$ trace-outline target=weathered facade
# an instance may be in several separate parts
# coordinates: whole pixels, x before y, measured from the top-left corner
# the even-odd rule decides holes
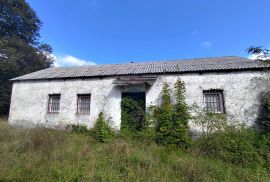
[[[100,111],[102,111],[112,119],[111,126],[119,131],[121,124],[121,110],[120,105],[123,93],[136,92],[145,93],[145,106],[156,105],[161,102],[160,97],[162,86],[165,81],[173,88],[175,82],[179,78],[185,82],[186,86],[186,101],[190,107],[195,104],[202,108],[207,105],[210,107],[217,107],[217,112],[223,112],[227,114],[230,121],[235,121],[244,122],[249,125],[253,125],[257,118],[260,105],[260,96],[265,90],[264,86],[257,87],[254,83],[255,78],[269,78],[268,66],[255,61],[237,57],[224,57],[220,58],[207,58],[203,59],[172,61],[141,63],[133,63],[118,65],[111,65],[92,66],[77,68],[51,68],[13,79],[13,86],[9,119],[9,123],[13,125],[18,125],[26,127],[43,126],[56,128],[58,127],[62,128],[69,124],[84,124],[92,128]],[[197,128],[191,123],[190,123],[192,130]],[[137,69],[146,69],[139,73]],[[89,111],[81,113],[82,109]],[[82,100],[89,98],[89,102]],[[86,106],[81,103],[87,103]]]

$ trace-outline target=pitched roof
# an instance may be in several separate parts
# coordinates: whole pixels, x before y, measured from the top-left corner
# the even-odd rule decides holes
[[[110,76],[131,75],[151,74],[172,73],[202,72],[221,71],[253,70],[257,69],[270,68],[270,65],[267,65],[259,61],[252,60],[245,58],[234,56],[227,56],[225,57],[199,58],[193,59],[171,60],[144,62],[121,64],[113,64],[97,65],[74,67],[53,67],[42,70],[25,75],[12,79],[12,81],[23,80],[30,80],[53,79],[69,78],[96,77],[106,77]]]

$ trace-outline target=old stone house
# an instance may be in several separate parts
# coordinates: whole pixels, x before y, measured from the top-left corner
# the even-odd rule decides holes
[[[160,96],[163,83],[167,82],[172,88],[178,77],[186,83],[186,101],[191,107],[194,103],[201,107],[205,107],[216,113],[224,113],[228,114],[231,121],[241,121],[251,125],[257,120],[260,103],[260,94],[266,89],[263,87],[257,87],[253,85],[254,78],[265,78],[269,77],[268,65],[263,64],[259,61],[250,60],[245,58],[231,56],[229,57],[201,58],[186,60],[160,61],[122,64],[100,65],[62,68],[58,67],[53,67],[12,79],[13,85],[9,119],[9,123],[13,125],[18,125],[26,127],[40,126],[53,127],[64,127],[69,124],[84,124],[92,128],[100,111],[111,117],[112,122],[111,126],[119,131],[121,123],[121,109],[120,105],[122,97],[129,96],[142,99],[146,107],[160,103]],[[195,129],[191,122],[191,129]]]

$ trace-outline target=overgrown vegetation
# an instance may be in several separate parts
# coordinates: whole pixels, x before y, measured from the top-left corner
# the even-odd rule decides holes
[[[105,116],[103,112],[100,112],[93,128],[89,129],[84,125],[70,125],[67,127],[72,133],[79,134],[84,134],[90,136],[91,136],[99,142],[100,142],[104,143],[109,141],[113,138],[115,134],[113,130],[109,127],[110,119]]]
[[[217,133],[224,132],[227,128],[228,127],[226,114],[220,113],[209,113],[206,109],[198,107],[195,103],[192,107],[193,112],[195,113],[192,118],[192,122],[197,125],[201,129],[202,135],[208,135],[216,132]]]
[[[267,170],[263,169],[252,169],[229,164],[216,159],[201,156],[194,153],[176,148],[166,147],[160,146],[154,143],[144,142],[137,140],[118,138],[114,139],[108,143],[100,143],[88,135],[77,134],[65,131],[59,131],[41,128],[26,130],[9,127],[6,122],[1,121],[0,126],[0,181],[66,181],[162,181],[263,181],[268,181],[270,176]]]
[[[184,82],[179,79],[175,84],[175,93],[176,101],[174,105],[172,102],[171,95],[171,91],[168,84],[164,83],[161,95],[162,101],[159,106],[150,106],[145,114],[142,118],[138,118],[138,113],[144,113],[143,109],[138,102],[132,99],[128,98],[123,98],[121,104],[121,108],[122,112],[121,117],[121,133],[124,133],[126,135],[138,137],[149,140],[152,140],[158,143],[166,145],[175,145],[181,147],[186,147],[190,145],[190,138],[188,134],[189,129],[188,126],[188,121],[190,118],[189,108],[185,102],[184,91],[185,93],[185,87]]]
[[[261,125],[263,132],[268,133],[270,133],[270,91],[266,93],[263,99],[263,105],[265,112],[265,118],[264,116],[262,123],[261,121]]]
[[[76,125],[72,124],[74,125],[68,125],[67,128],[69,128],[72,133],[81,134],[85,134],[89,132],[88,128],[86,127],[88,126],[82,125]]]
[[[90,133],[97,141],[102,142],[106,142],[110,141],[113,137],[114,136],[114,132],[112,130],[109,125],[110,120],[106,118],[103,112],[100,112],[98,116],[98,118],[95,124],[94,129],[93,127],[90,131]]]
[[[188,123],[191,118],[191,116],[189,112],[189,108],[185,101],[185,95],[184,95],[186,90],[184,81],[178,79],[175,84],[176,100],[176,102],[174,106],[174,110],[173,121],[175,125],[174,132],[176,133],[174,134],[176,137],[176,144],[181,146],[186,147],[190,144],[190,138],[188,133],[189,131],[189,127]]]
[[[122,115],[122,124],[120,133],[115,133],[110,127],[110,118],[105,116],[103,112],[100,112],[94,127],[90,129],[82,125],[70,125],[71,132],[65,131],[57,131],[41,128],[27,130],[11,128],[4,122],[0,122],[0,159],[0,180],[25,181],[142,181],[267,181],[270,177],[268,172],[270,168],[270,140],[269,123],[270,107],[269,97],[267,93],[263,103],[266,113],[264,129],[260,131],[253,128],[247,128],[240,125],[236,127],[227,124],[226,115],[210,113],[194,105],[195,116],[191,117],[184,95],[185,91],[184,81],[178,80],[174,86],[175,102],[171,99],[172,93],[168,84],[164,83],[161,95],[162,99],[161,105],[149,107],[140,123],[137,116],[143,112],[139,103],[129,98],[123,99],[120,107],[124,107]],[[191,118],[203,131],[201,138],[192,141],[188,133],[189,131],[188,122]]]
[[[131,134],[136,132],[142,129],[143,127],[143,123],[140,122],[143,121],[143,118],[138,118],[139,115],[142,115],[142,117],[144,113],[143,109],[138,102],[132,99],[127,97],[128,98],[123,98],[121,102],[121,132],[127,134]]]
[[[176,102],[175,104],[172,104],[171,96],[171,92],[167,83],[164,84],[162,91],[162,102],[160,106],[155,106],[154,108],[153,117],[156,122],[156,127],[157,137],[156,139],[157,143],[167,144],[171,144],[183,147],[187,147],[190,142],[190,138],[188,134],[189,127],[188,126],[188,121],[190,118],[189,109],[185,101],[184,93],[185,91],[185,87],[184,82],[179,79],[175,84]]]
[[[244,128],[240,129],[233,128],[229,128],[225,131],[218,133],[213,133],[209,135],[200,137],[201,138],[194,142],[192,150],[198,150],[197,153],[201,155],[205,155],[213,158],[220,159],[228,163],[251,168],[261,168],[270,169],[270,135],[263,135],[259,134],[256,130]]]

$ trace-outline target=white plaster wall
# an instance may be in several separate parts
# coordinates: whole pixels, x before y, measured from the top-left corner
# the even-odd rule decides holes
[[[111,118],[113,122],[111,124],[115,129],[119,129],[120,125],[120,110],[121,92],[112,85],[113,78],[109,78],[107,79],[95,79],[73,80],[45,81],[23,82],[17,82],[13,84],[10,112],[9,120],[10,124],[19,125],[29,127],[39,125],[50,127],[58,127],[62,128],[68,124],[84,124],[89,127],[93,127],[94,123],[97,118],[100,111],[104,111],[107,116]],[[91,99],[90,114],[76,114],[77,106],[77,94],[87,94],[87,93],[91,94]],[[58,114],[47,113],[48,99],[48,94],[61,94],[60,106],[60,110]]]
[[[86,124],[89,128],[93,126],[100,111],[104,111],[107,116],[111,117],[112,122],[111,124],[116,130],[120,129],[121,111],[120,112],[121,91],[141,91],[145,88],[136,88],[136,87],[119,89],[119,87],[115,87],[112,83],[115,78],[105,78],[103,79],[87,79],[40,81],[16,82],[13,85],[9,120],[10,124],[31,127],[39,125],[50,127],[63,127],[68,124]],[[152,87],[146,90],[146,106],[160,104],[160,95],[164,80],[173,88],[174,84],[178,78],[182,79],[186,84],[186,101],[190,106],[195,103],[199,106],[203,108],[203,90],[216,89],[221,89],[224,91],[225,109],[231,120],[236,121],[245,122],[249,125],[253,124],[257,118],[258,108],[260,104],[259,99],[260,93],[266,89],[263,87],[254,87],[251,80],[256,77],[269,78],[269,73],[261,72],[244,72],[222,73],[189,74],[169,75],[160,75]],[[84,94],[91,93],[91,106],[90,115],[80,115],[76,114],[77,94]],[[47,113],[48,94],[61,94],[60,110],[59,114],[51,114]],[[191,127],[194,127],[191,122]]]
[[[171,90],[173,90],[174,85],[178,78],[184,81],[186,86],[186,91],[185,95],[187,104],[192,107],[193,103],[202,108],[204,107],[203,98],[203,90],[218,89],[223,90],[224,99],[225,111],[228,117],[229,122],[235,122],[244,123],[249,126],[253,125],[256,120],[258,116],[258,112],[260,105],[261,93],[269,88],[270,83],[263,82],[263,85],[258,85],[254,84],[254,78],[269,78],[270,74],[265,72],[234,72],[230,73],[212,73],[196,74],[172,75],[160,76],[155,83],[147,93],[146,101],[148,106],[153,105],[160,104],[160,91],[162,87],[162,82],[167,82],[170,86]],[[198,130],[200,129],[190,122],[191,130]]]

